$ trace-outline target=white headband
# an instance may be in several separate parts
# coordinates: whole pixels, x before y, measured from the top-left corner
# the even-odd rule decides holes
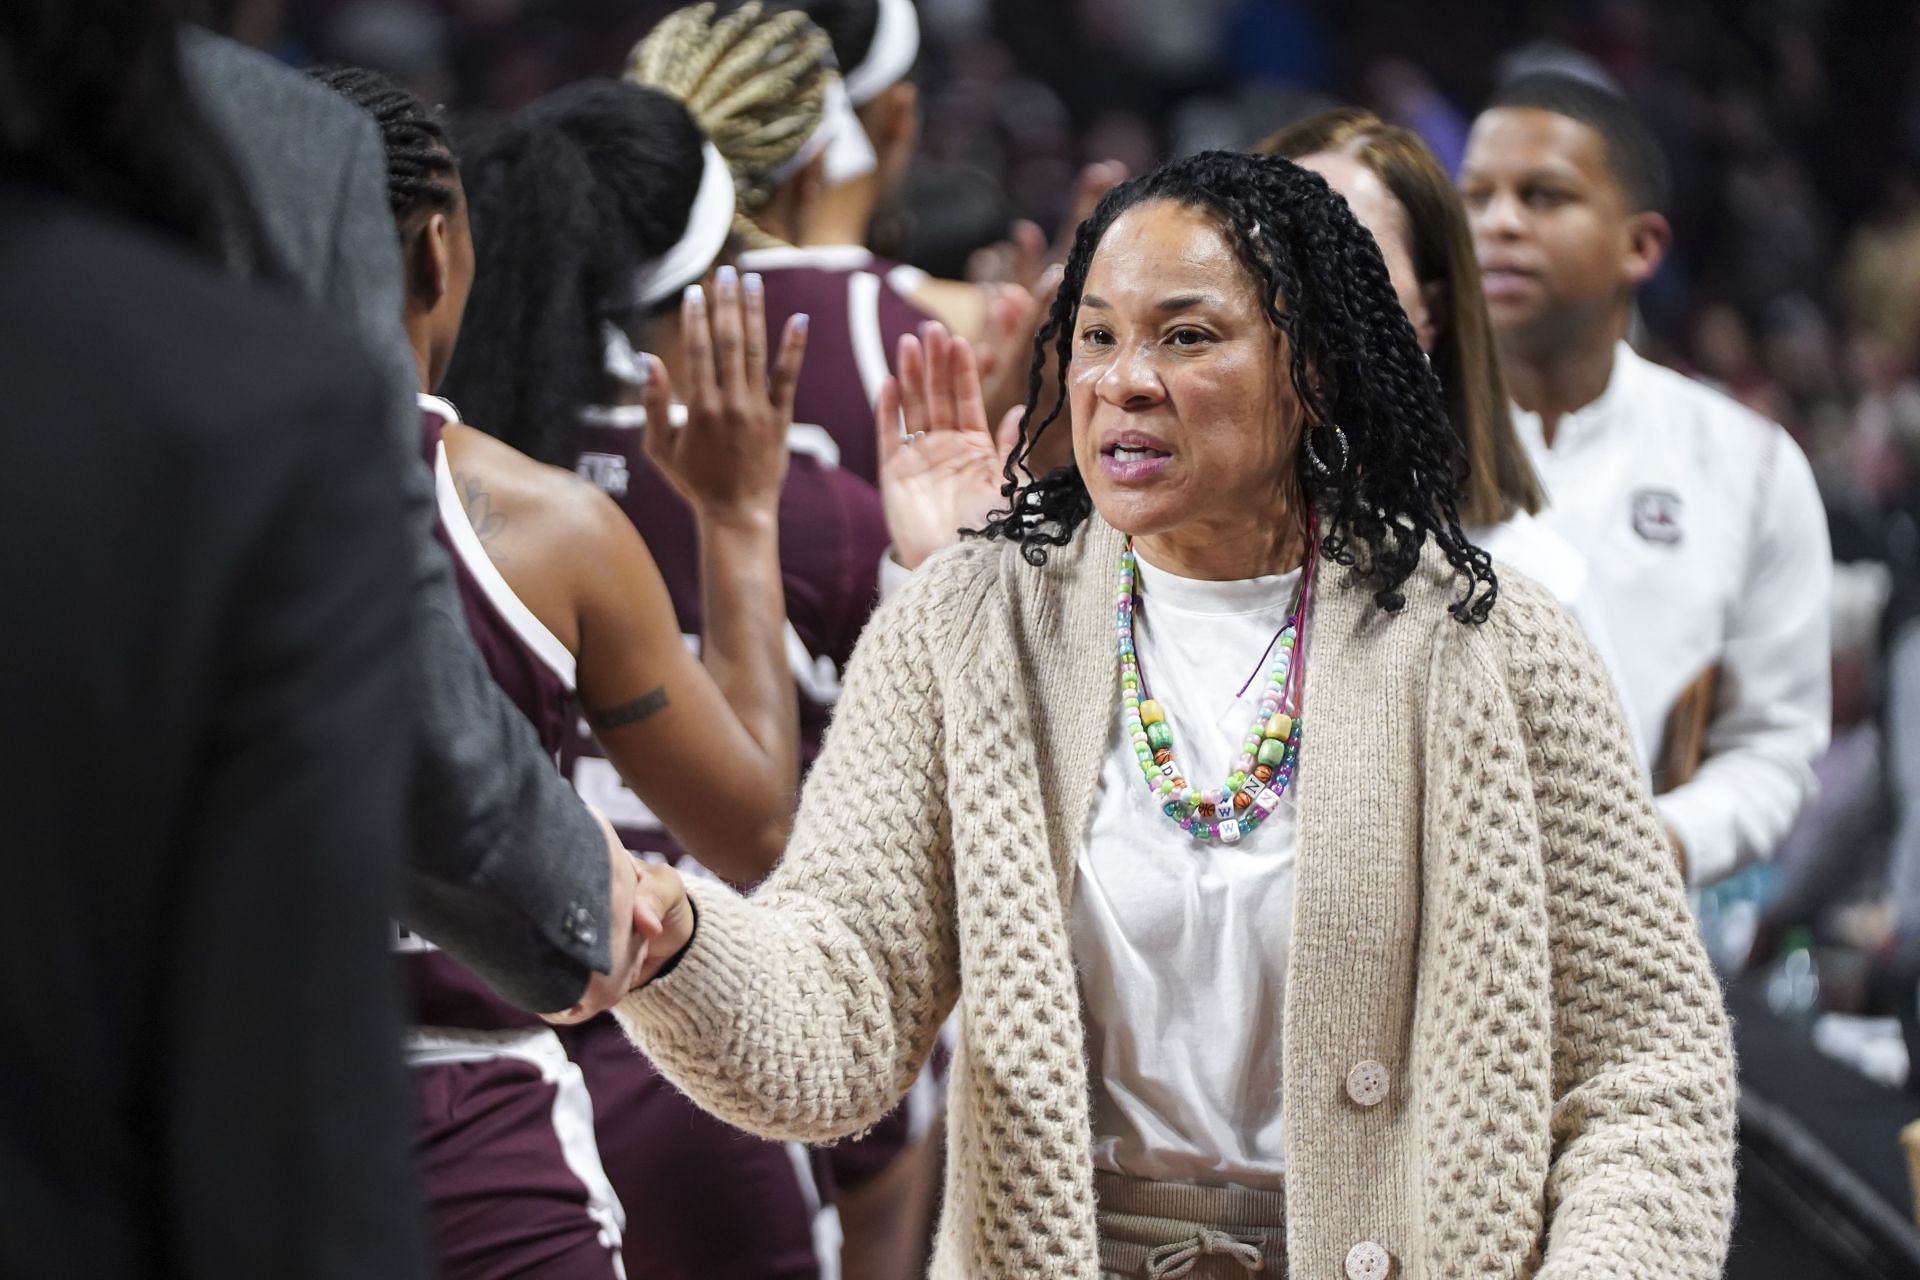
[[[814,132],[793,155],[770,171],[767,176],[768,185],[777,187],[798,173],[824,152],[826,156],[825,177],[829,186],[837,186],[873,172],[878,161],[841,79],[836,75],[829,81],[823,94],[821,118]]]
[[[687,285],[700,279],[717,259],[732,228],[735,212],[735,187],[724,158],[710,142],[702,146],[703,171],[685,230],[678,241],[665,253],[636,270],[631,299],[637,308],[650,308],[679,294]]]
[[[644,358],[633,346],[624,328],[610,320],[603,320],[602,325],[604,371],[618,381],[637,388],[644,388],[649,382],[649,367]]]
[[[875,33],[866,56],[857,67],[845,73],[846,90],[854,106],[864,106],[889,87],[905,78],[912,68],[920,49],[920,29],[914,0],[879,0]]]

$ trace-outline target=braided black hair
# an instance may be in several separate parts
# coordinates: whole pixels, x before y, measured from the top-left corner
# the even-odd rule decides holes
[[[676,243],[687,225],[703,169],[702,136],[683,106],[662,92],[612,80],[589,80],[563,88],[464,141],[463,178],[475,225],[476,275],[457,348],[444,383],[447,394],[486,429],[535,459],[572,468],[580,409],[600,398],[604,377],[604,324],[633,318],[636,271]]]
[[[441,120],[420,99],[377,72],[356,67],[328,66],[311,69],[308,74],[362,108],[379,126],[387,162],[387,184],[390,206],[404,240],[432,212],[450,213],[458,206],[457,157]]]
[[[1094,251],[1119,215],[1143,203],[1164,199],[1216,215],[1261,293],[1268,320],[1289,337],[1290,381],[1310,424],[1301,441],[1297,481],[1324,521],[1321,554],[1340,564],[1361,564],[1379,607],[1394,612],[1405,606],[1401,589],[1431,536],[1468,585],[1450,611],[1461,622],[1483,622],[1499,589],[1487,554],[1469,543],[1459,527],[1457,504],[1465,469],[1458,439],[1447,420],[1441,388],[1419,347],[1374,241],[1321,177],[1278,157],[1211,151],[1173,161],[1113,189],[1078,230],[1057,298],[1035,341],[1019,441],[1005,468],[1007,509],[990,517],[983,534],[1019,542],[1030,563],[1044,563],[1048,547],[1065,545],[1092,511],[1091,499],[1076,466],[1035,479],[1024,465],[1037,440],[1060,414],[1080,300]],[[1060,382],[1046,417],[1033,421],[1051,343]]]

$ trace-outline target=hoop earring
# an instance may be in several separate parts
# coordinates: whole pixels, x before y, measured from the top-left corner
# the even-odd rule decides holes
[[[1346,470],[1350,457],[1350,449],[1348,439],[1343,429],[1336,425],[1320,424],[1309,430],[1302,442],[1309,464],[1324,479],[1332,479]],[[1316,435],[1323,431],[1330,432],[1338,455],[1336,462],[1330,466],[1314,443]]]

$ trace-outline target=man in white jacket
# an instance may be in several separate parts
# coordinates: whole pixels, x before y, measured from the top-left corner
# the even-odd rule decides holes
[[[1637,288],[1655,273],[1672,235],[1660,211],[1667,177],[1656,143],[1618,95],[1564,75],[1542,73],[1510,82],[1475,122],[1460,180],[1519,431],[1550,498],[1542,519],[1587,555],[1608,629],[1617,641],[1625,696],[1640,730],[1642,758],[1660,762],[1677,706],[1693,686],[1711,689],[1701,762],[1678,786],[1655,770],[1657,805],[1692,884],[1705,886],[1774,851],[1812,790],[1811,763],[1829,736],[1828,594],[1832,570],[1826,521],[1806,458],[1781,428],[1701,384],[1643,359],[1624,342]]]

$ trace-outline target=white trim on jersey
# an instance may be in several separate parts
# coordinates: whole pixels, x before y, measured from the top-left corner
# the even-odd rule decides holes
[[[552,1117],[554,1132],[569,1170],[581,1181],[587,1197],[586,1212],[599,1228],[599,1242],[609,1250],[614,1280],[627,1280],[622,1252],[626,1213],[604,1169],[597,1146],[591,1099],[581,1072],[550,1029],[538,1028],[480,1032],[440,1028],[417,1028],[410,1033],[404,1050],[408,1066],[418,1068],[513,1059],[536,1067],[544,1082],[555,1087]]]
[[[830,469],[839,469],[841,457],[837,443],[823,426],[797,422],[789,425],[786,437],[787,451],[812,458],[821,465]],[[580,410],[581,420],[591,426],[627,430],[643,430],[647,423],[646,408],[638,403],[615,405],[587,405]],[[686,427],[690,412],[684,404],[676,402],[670,405],[670,425],[676,429]]]
[[[876,406],[882,385],[890,373],[879,309],[880,293],[883,282],[880,276],[864,271],[854,271],[847,276],[849,337],[857,371],[869,403]]]
[[[778,245],[741,251],[736,258],[736,265],[741,272],[802,268],[822,270],[857,270],[867,267],[873,260],[872,252],[863,246],[841,244],[804,246]]]
[[[790,620],[785,629],[785,647],[789,668],[800,690],[816,704],[827,706],[836,703],[842,691],[842,684],[832,661],[829,657],[812,653]]]
[[[779,246],[742,252],[736,260],[741,270],[772,270],[795,268],[848,271],[847,312],[850,344],[858,374],[869,405],[877,404],[881,385],[891,373],[879,309],[883,283],[904,294],[931,278],[917,268],[902,265],[891,268],[885,278],[868,268],[873,262],[872,252],[859,245],[827,245],[819,246]]]
[[[577,688],[576,659],[517,596],[488,555],[472,527],[454,482],[443,441],[436,451],[435,472],[437,501],[441,523],[447,530],[456,554],[479,584],[488,601],[523,643],[572,691]]]
[[[836,1206],[824,1203],[813,1169],[808,1148],[802,1144],[790,1142],[784,1145],[809,1214],[815,1260],[819,1270],[819,1280],[840,1280],[843,1242],[843,1231]]]
[[[788,452],[810,457],[826,469],[838,469],[840,465],[840,451],[837,443],[825,428],[814,424],[794,423],[789,426],[786,438]]]
[[[933,277],[924,269],[908,264],[897,264],[887,271],[886,281],[894,291],[904,297],[910,298],[933,281]]]

